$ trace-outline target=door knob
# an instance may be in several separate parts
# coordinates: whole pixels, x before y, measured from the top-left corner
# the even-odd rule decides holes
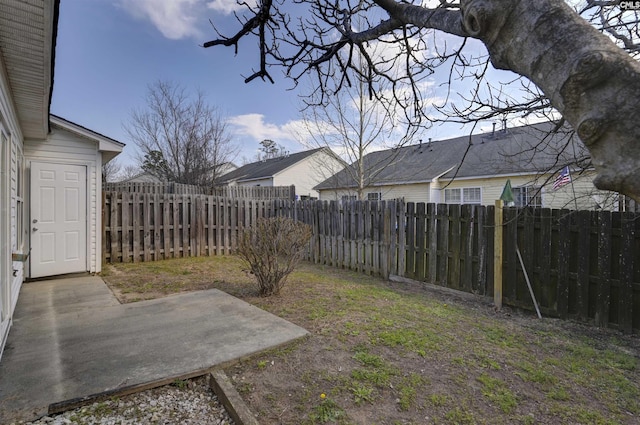
[[[33,232],[39,231],[38,230],[38,228],[34,227],[33,226],[33,230],[32,228]]]

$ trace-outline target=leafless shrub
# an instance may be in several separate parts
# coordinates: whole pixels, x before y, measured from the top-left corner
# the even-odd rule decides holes
[[[239,238],[237,254],[247,265],[257,281],[260,295],[264,296],[277,295],[285,284],[287,278],[303,257],[311,237],[311,229],[309,225],[285,217],[259,219],[254,226],[243,229]]]

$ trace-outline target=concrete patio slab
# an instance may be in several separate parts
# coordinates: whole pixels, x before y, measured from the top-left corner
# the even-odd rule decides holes
[[[9,338],[0,362],[0,423],[33,419],[47,414],[50,405],[74,399],[162,381],[172,377],[185,376],[292,341],[308,334],[304,329],[218,290],[192,292],[154,300],[121,305],[100,277],[89,276],[77,278],[52,280],[27,283],[23,285]]]

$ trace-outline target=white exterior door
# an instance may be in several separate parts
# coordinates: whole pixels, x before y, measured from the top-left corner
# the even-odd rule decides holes
[[[31,219],[29,224],[31,228],[31,278],[87,271],[86,247],[87,241],[86,166],[32,162],[31,167]]]

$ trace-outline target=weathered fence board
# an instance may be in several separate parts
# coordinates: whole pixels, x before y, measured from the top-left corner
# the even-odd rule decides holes
[[[346,268],[372,275],[388,276],[392,274],[486,296],[493,296],[494,208],[477,205],[415,204],[398,201],[366,202],[359,201],[335,202],[237,199],[200,195],[106,192],[103,197],[103,249],[105,262],[137,262],[179,257],[232,254],[237,246],[237,237],[242,228],[253,226],[260,217],[287,216],[311,225],[313,233],[307,260],[334,267]],[[524,277],[524,271],[517,258],[516,248],[521,251],[523,261],[541,310],[544,314],[580,320],[629,332],[640,330],[640,216],[636,213],[504,208],[503,283],[504,304],[525,308],[534,308]]]
[[[295,193],[295,186],[227,186],[205,187],[177,183],[165,182],[108,182],[103,184],[103,190],[106,192],[118,192],[155,194],[204,195],[237,199],[272,200],[278,199],[281,200],[294,200],[296,196]]]

